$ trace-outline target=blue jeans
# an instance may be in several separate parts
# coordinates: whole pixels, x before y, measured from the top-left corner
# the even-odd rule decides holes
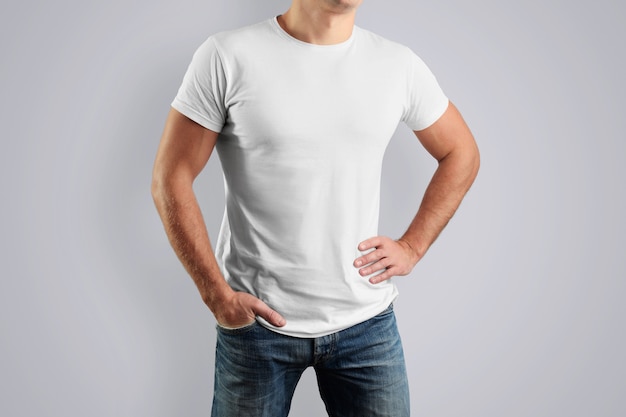
[[[317,378],[319,390],[330,417],[409,417],[409,395],[403,351],[392,306],[384,311],[371,319],[339,332],[316,338],[296,338],[275,333],[256,323],[237,329],[226,329],[218,326],[215,369],[215,385],[212,413],[212,417],[287,417],[296,385],[305,369],[313,365]]]

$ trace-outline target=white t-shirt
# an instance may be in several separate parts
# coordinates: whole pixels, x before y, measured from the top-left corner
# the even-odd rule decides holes
[[[359,255],[358,243],[378,234],[379,194],[383,154],[400,120],[413,130],[421,130],[435,122],[447,109],[448,101],[432,74],[423,62],[407,48],[357,27],[348,41],[333,45],[314,45],[292,38],[273,18],[252,26],[211,36],[196,51],[172,107],[206,128],[221,133],[216,146],[225,176],[226,209],[215,252],[225,277],[233,289],[253,294],[283,315],[287,321],[286,326],[277,329],[260,319],[262,324],[280,333],[298,337],[317,337],[341,330],[371,318],[386,308],[398,294],[392,280],[373,286],[352,264]]]

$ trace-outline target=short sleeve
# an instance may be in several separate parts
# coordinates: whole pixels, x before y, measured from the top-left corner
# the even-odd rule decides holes
[[[441,117],[448,107],[449,101],[439,85],[434,75],[427,66],[418,56],[411,52],[411,61],[409,73],[407,97],[402,120],[411,130],[418,131],[427,128],[435,122]]]
[[[226,81],[226,74],[223,63],[214,39],[210,37],[196,50],[186,72],[178,92],[171,105],[175,109],[197,123],[206,128],[217,132],[221,131],[227,116],[227,110],[225,105]]]

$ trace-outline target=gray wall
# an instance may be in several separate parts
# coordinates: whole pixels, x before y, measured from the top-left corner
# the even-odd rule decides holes
[[[624,392],[626,370],[624,325],[626,204],[623,159],[626,155],[624,105],[624,5],[616,0],[578,1],[364,1],[357,24],[412,47],[431,67],[472,128],[482,150],[483,170],[456,217],[412,275],[396,280],[402,292],[396,307],[407,354],[414,415],[434,417],[626,416]],[[149,193],[151,166],[168,107],[195,48],[212,32],[255,22],[286,10],[289,1],[229,0],[163,0],[3,2],[0,15],[2,149],[0,153],[0,257],[0,416],[200,416],[209,414],[215,323],[168,245]],[[400,126],[387,154],[384,175],[381,232],[396,237],[410,221],[434,165],[405,126]],[[222,181],[217,160],[212,160],[196,187],[213,237],[222,215]],[[307,372],[295,396],[292,416],[323,416],[311,371]]]

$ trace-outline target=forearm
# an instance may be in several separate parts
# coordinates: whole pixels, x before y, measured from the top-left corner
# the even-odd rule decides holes
[[[190,185],[167,185],[156,183],[153,187],[153,198],[170,242],[179,259],[195,283],[203,300],[214,313],[229,295],[233,292],[224,279],[214,255],[203,217],[195,196]]]
[[[276,326],[285,326],[285,319],[261,300],[250,294],[234,291],[224,279],[214,255],[204,220],[193,189],[193,183],[209,159],[219,136],[217,132],[202,127],[174,109],[171,108],[166,124],[154,165],[152,181],[152,193],[154,201],[173,249],[197,286],[203,300],[213,313],[218,323],[232,327],[248,324],[254,320],[257,315]]]
[[[366,276],[379,271],[383,271],[369,279],[371,283],[376,284],[398,275],[407,275],[421,259],[453,216],[477,175],[479,164],[479,152],[472,134],[455,106],[450,102],[447,110],[436,122],[427,128],[414,132],[426,150],[437,160],[439,164],[426,190],[418,211],[407,230],[397,241],[383,236],[375,236],[360,243],[358,249],[363,252],[370,251],[354,260],[354,266],[358,268],[361,275]]]
[[[409,245],[412,250],[417,256],[417,260],[421,259],[445,227],[456,211],[477,175],[479,164],[478,150],[474,147],[470,150],[452,152],[438,162],[439,164],[426,190],[418,211],[407,230],[399,240]]]

